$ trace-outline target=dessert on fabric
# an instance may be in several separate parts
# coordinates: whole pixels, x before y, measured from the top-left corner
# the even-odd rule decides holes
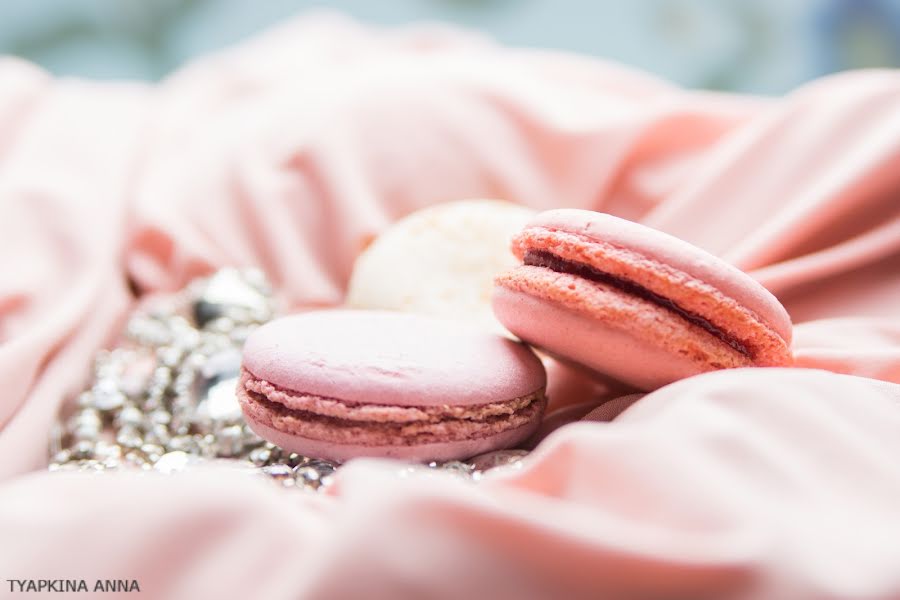
[[[0,189],[0,225],[8,259],[1,270],[0,366],[7,384],[0,405],[0,532],[0,560],[7,578],[134,577],[142,583],[139,598],[400,598],[405,595],[508,598],[598,598],[895,599],[900,597],[900,396],[900,223],[898,151],[900,128],[900,70],[849,72],[818,80],[780,99],[681,90],[631,68],[566,53],[501,48],[475,35],[444,28],[372,29],[331,17],[297,19],[236,48],[208,56],[155,85],[58,79],[22,61],[0,60]],[[587,422],[558,429],[517,471],[471,483],[420,471],[403,478],[386,461],[350,461],[327,496],[295,493],[239,473],[191,472],[169,477],[121,471],[98,476],[47,471],[47,441],[57,408],[84,380],[94,354],[116,332],[133,298],[129,283],[144,293],[174,290],[202,271],[233,264],[261,266],[289,306],[340,303],[360,238],[394,217],[442,198],[492,195],[543,207],[562,202],[642,220],[712,252],[759,278],[785,305],[798,326],[793,345],[803,369],[730,369],[688,378],[648,395],[607,425]]]
[[[777,299],[753,278],[720,259],[684,241],[642,225],[597,212],[559,208],[539,214],[513,240],[513,251],[523,264],[497,278],[493,300],[494,313],[508,329],[523,340],[558,356],[647,391],[680,379],[711,370],[755,366],[789,366],[791,362],[791,318]]]
[[[258,435],[291,452],[339,461],[361,456],[402,458],[423,461],[465,458],[484,452],[511,447],[527,439],[536,429],[544,413],[546,377],[541,361],[526,345],[449,320],[389,311],[322,310],[280,318],[263,325],[252,333],[245,344],[238,396],[248,424]]]
[[[507,333],[491,313],[490,300],[494,277],[515,266],[517,261],[510,249],[510,239],[537,213],[532,209],[497,200],[464,200],[437,205],[417,211],[398,221],[382,233],[356,260],[350,280],[346,303],[353,308],[396,310],[464,320],[496,332]]]
[[[488,199],[469,199],[439,204],[413,212],[386,229],[360,254],[354,264],[346,299],[347,307],[362,309],[385,309],[455,319],[495,332],[510,335],[493,314],[490,302],[495,277],[516,266],[517,260],[510,248],[510,240],[537,214],[535,210],[507,202]],[[587,370],[571,368],[543,354],[542,359],[547,371],[548,412],[558,407],[601,397],[606,391],[606,383]]]

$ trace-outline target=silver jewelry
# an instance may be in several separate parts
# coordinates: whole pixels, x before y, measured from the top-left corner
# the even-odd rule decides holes
[[[329,486],[339,464],[286,452],[257,436],[245,424],[235,393],[240,366],[241,348],[251,330],[277,315],[270,286],[260,271],[225,268],[207,277],[195,279],[174,295],[140,306],[129,317],[122,338],[115,347],[97,354],[90,386],[64,408],[51,432],[49,470],[101,472],[126,468],[154,471],[167,474],[185,471],[204,462],[266,476],[283,486],[313,491]],[[434,462],[400,468],[400,476],[417,469],[438,469],[472,480],[479,480],[488,472],[520,467],[525,450],[505,450],[484,454],[467,461]]]

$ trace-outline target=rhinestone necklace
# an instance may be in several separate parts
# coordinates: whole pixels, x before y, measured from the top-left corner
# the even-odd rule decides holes
[[[112,349],[99,352],[95,359],[90,386],[78,395],[76,402],[65,404],[51,432],[49,471],[104,472],[121,469],[135,469],[170,474],[209,464],[266,476],[283,486],[311,491],[326,489],[340,464],[287,452],[255,435],[244,422],[235,392],[240,369],[241,349],[251,330],[278,315],[271,289],[260,271],[225,268],[207,277],[197,278],[179,292],[141,304],[130,315],[121,339]],[[503,450],[484,454],[469,460],[404,466],[398,470],[398,477],[420,469],[440,469],[477,482],[487,472],[520,467],[525,450]]]

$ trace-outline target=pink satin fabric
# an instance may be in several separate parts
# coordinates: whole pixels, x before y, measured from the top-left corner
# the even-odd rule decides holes
[[[0,560],[4,578],[137,578],[147,598],[554,597],[899,598],[900,586],[900,73],[883,71],[847,73],[815,82],[779,100],[685,91],[615,64],[553,52],[503,49],[477,36],[437,27],[380,32],[327,16],[294,21],[234,49],[194,62],[158,85],[97,83],[54,78],[14,58],[0,61],[0,372],[5,385],[0,408]],[[85,385],[93,352],[112,340],[134,299],[130,284],[142,294],[176,289],[192,277],[222,265],[260,265],[292,308],[339,304],[354,258],[363,244],[393,220],[426,204],[470,197],[496,197],[539,208],[586,207],[642,221],[717,253],[756,276],[783,301],[795,320],[798,369],[721,371],[676,383],[641,398],[612,422],[585,421],[560,428],[543,440],[524,469],[473,484],[440,475],[396,477],[396,464],[362,459],[346,466],[328,497],[284,492],[263,481],[217,470],[169,477],[123,473],[103,477],[45,473],[48,431],[59,405]]]

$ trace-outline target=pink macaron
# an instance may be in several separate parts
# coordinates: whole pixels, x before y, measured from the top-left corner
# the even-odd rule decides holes
[[[650,228],[608,215],[585,210],[561,209],[538,214],[513,240],[513,251],[524,264],[497,278],[493,298],[493,309],[500,322],[521,339],[559,357],[646,391],[683,378],[715,369],[757,366],[787,366],[792,363],[791,344],[792,327],[789,315],[775,297],[750,276],[722,260],[682,240]]]
[[[546,376],[541,362],[527,346],[501,336],[467,328],[454,322],[424,316],[383,311],[323,310],[273,320],[252,333],[245,344],[238,396],[248,425],[260,436],[285,449],[302,455],[342,461],[361,456],[401,458],[419,461],[460,459],[517,445],[534,433],[544,413]]]

